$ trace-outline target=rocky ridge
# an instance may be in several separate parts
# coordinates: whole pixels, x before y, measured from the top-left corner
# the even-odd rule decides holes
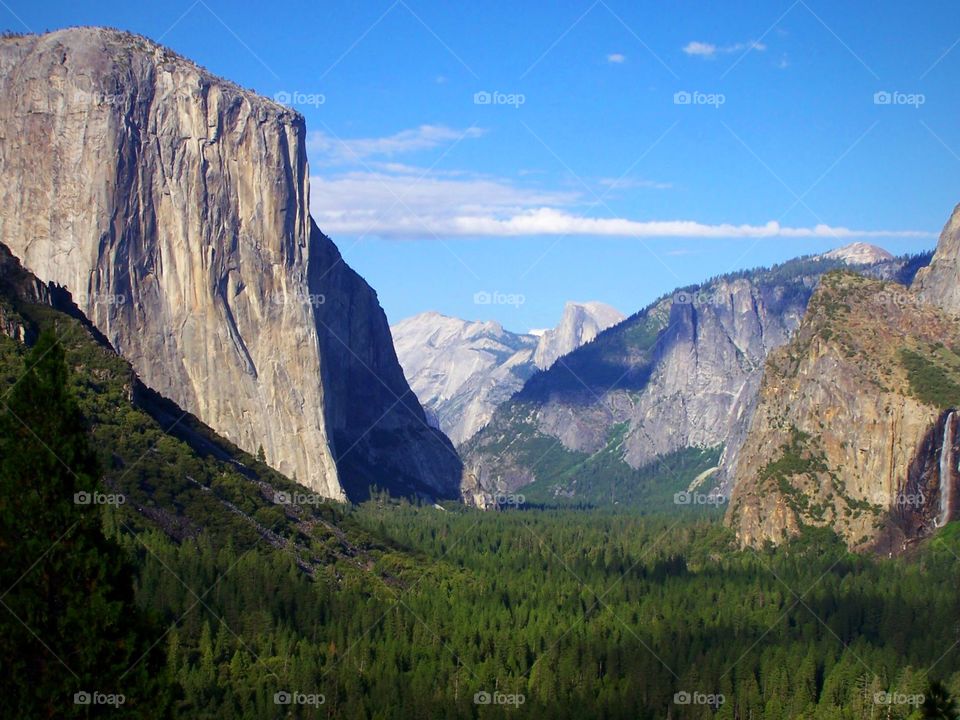
[[[724,448],[720,467],[705,490],[727,494],[738,463],[739,451],[754,409],[767,354],[786,343],[800,323],[813,290],[824,273],[847,265],[845,258],[806,257],[773,268],[735,273],[665,296],[556,363],[549,370],[534,375],[513,398],[499,407],[488,425],[460,449],[466,465],[462,490],[466,501],[484,505],[483,495],[510,492],[533,482],[550,482],[550,477],[577,475],[571,469],[598,455],[619,457],[620,466],[609,470],[623,476],[687,449]],[[858,273],[909,280],[926,258],[918,257],[858,266]],[[565,494],[577,491],[561,482],[555,492]]]
[[[744,546],[777,543],[809,526],[830,527],[853,548],[900,552],[956,517],[956,497],[960,481],[960,425],[955,414],[960,405],[960,294],[960,205],[945,226],[930,264],[918,270],[910,287],[889,282],[877,282],[846,273],[829,275],[814,295],[800,330],[788,346],[773,354],[766,366],[759,402],[743,444],[727,520]]]

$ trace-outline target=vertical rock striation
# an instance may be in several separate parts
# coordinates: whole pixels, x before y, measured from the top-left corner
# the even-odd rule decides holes
[[[399,372],[386,323],[373,291],[343,263],[333,244],[310,220],[304,121],[300,115],[221,79],[144,38],[98,27],[0,40],[0,238],[38,277],[67,287],[85,313],[149,386],[178,403],[248,452],[263,446],[269,464],[330,498],[345,499],[341,463],[361,486],[374,464],[388,474],[442,494],[454,493],[459,468],[447,439],[425,427],[423,413]],[[371,460],[373,433],[390,435],[390,447]],[[363,413],[350,410],[359,393],[368,401]],[[408,458],[401,458],[400,444],[413,443]]]

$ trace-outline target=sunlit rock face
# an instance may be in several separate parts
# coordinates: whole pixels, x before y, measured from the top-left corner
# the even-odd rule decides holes
[[[345,485],[362,486],[375,466],[409,485],[453,495],[460,467],[445,437],[430,428],[402,376],[375,293],[343,263],[334,245],[310,221],[304,120],[298,114],[221,79],[144,38],[98,27],[0,40],[0,239],[40,278],[66,286],[91,320],[131,363],[143,381],[251,453],[263,446],[268,463],[327,497],[345,499]],[[409,454],[370,445],[378,433],[392,445],[413,443]],[[349,409],[357,392],[368,402],[362,414]]]

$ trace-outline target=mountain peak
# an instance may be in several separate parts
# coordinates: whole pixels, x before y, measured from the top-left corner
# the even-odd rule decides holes
[[[824,259],[838,259],[844,261],[848,265],[863,265],[892,260],[894,256],[883,248],[865,242],[856,242],[840,247],[818,256]]]
[[[577,302],[570,301],[565,304],[563,315],[559,325],[555,328],[547,331],[540,335],[537,349],[534,355],[534,363],[541,369],[547,369],[559,358],[595,338],[599,333],[623,320],[625,316],[617,309],[599,301]]]

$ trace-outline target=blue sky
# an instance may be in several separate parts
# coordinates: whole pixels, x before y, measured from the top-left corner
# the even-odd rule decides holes
[[[929,249],[960,196],[960,128],[955,78],[960,74],[960,4],[953,2],[825,2],[818,0],[746,2],[449,2],[434,0],[302,3],[244,3],[207,0],[155,3],[1,0],[0,22],[6,29],[41,31],[79,24],[104,24],[138,32],[160,41],[218,74],[295,106],[308,120],[313,215],[349,261],[375,288],[392,322],[427,309],[473,319],[495,319],[514,331],[556,324],[565,300],[602,300],[629,314],[664,292],[729,270],[771,263],[862,239],[901,253]]]

